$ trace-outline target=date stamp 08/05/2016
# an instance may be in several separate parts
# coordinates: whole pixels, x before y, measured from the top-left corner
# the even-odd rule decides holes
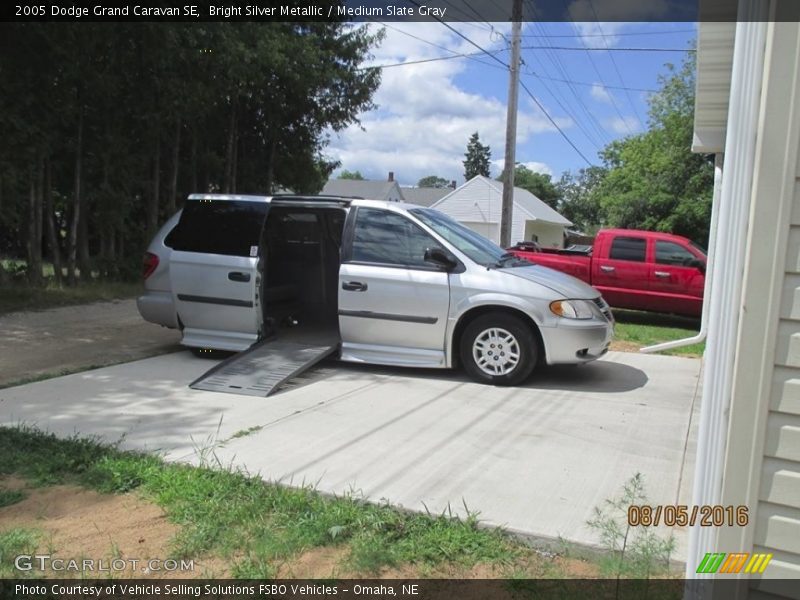
[[[661,525],[669,527],[699,526],[706,527],[734,526],[745,527],[749,522],[749,510],[747,506],[721,505],[634,505],[629,506],[627,513],[628,524],[632,526],[657,527]]]

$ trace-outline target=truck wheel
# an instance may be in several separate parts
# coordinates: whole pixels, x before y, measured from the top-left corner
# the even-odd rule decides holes
[[[531,326],[519,318],[511,315],[500,313],[490,313],[477,318],[467,326],[462,336],[460,346],[460,357],[465,370],[470,377],[476,381],[495,385],[510,386],[519,384],[527,378],[535,367],[538,357],[538,343]]]

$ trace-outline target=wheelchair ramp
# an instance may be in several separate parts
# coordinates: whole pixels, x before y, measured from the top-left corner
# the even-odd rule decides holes
[[[193,389],[265,397],[271,395],[284,383],[307,370],[324,358],[334,353],[338,346],[338,340],[332,339],[309,342],[274,340],[264,341],[222,362],[191,383],[189,387]]]

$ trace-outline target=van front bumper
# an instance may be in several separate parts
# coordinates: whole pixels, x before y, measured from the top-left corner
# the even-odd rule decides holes
[[[541,328],[547,364],[578,364],[592,361],[598,359],[608,351],[610,343],[613,337],[613,322],[597,319],[584,320],[560,319],[556,327],[545,327]]]

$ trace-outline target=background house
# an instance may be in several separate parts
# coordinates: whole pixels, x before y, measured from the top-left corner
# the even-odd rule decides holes
[[[390,171],[386,181],[361,180],[353,179],[331,179],[327,181],[320,194],[326,195],[356,197],[394,202],[400,202],[404,201],[403,195],[398,184],[394,179],[394,173]]]
[[[497,243],[500,241],[500,223],[503,189],[503,184],[482,176],[476,176],[432,205],[432,207],[450,216],[464,225]],[[546,247],[563,247],[565,228],[573,224],[528,191],[514,187],[511,235],[511,243],[534,240]]]
[[[735,598],[800,597],[796,580],[800,575],[800,161],[800,4],[793,0],[752,0],[738,3],[738,12],[716,22],[701,22],[699,29],[693,150],[716,155],[716,174],[703,331],[708,334],[692,504],[747,506],[749,513],[748,523],[732,527],[691,527],[686,573],[690,578],[706,552],[769,554],[770,561],[763,574],[727,575],[741,584],[735,589],[715,580],[698,596]]]
[[[401,187],[401,191],[405,202],[420,206],[429,207],[436,203],[451,192],[455,187],[455,182],[453,182],[453,186],[444,188],[420,187]]]

